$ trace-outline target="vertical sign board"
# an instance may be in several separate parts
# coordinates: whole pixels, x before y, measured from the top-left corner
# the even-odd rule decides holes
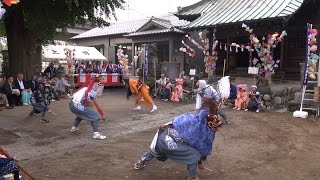
[[[148,57],[149,51],[148,47],[149,48],[147,44],[145,44],[144,47],[144,58],[145,56],[144,61],[144,65],[143,74],[143,78],[144,82],[147,81],[148,73],[148,61],[149,55]]]

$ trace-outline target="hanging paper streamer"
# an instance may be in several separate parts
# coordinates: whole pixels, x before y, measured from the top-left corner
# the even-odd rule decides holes
[[[66,60],[72,65],[76,64],[75,63],[75,51],[77,50],[73,49],[65,48],[64,51],[66,56]]]
[[[250,35],[249,39],[251,40],[250,46],[246,46],[246,48],[249,52],[253,52],[256,51],[258,55],[259,59],[254,59],[254,61],[253,65],[256,67],[262,68],[262,71],[260,71],[261,75],[262,73],[269,74],[273,74],[275,69],[275,68],[279,67],[280,60],[273,60],[272,51],[272,49],[276,48],[279,43],[283,41],[285,35],[286,37],[287,35],[286,31],[284,31],[280,34],[276,32],[272,35],[268,35],[267,39],[263,37],[261,42],[258,38],[257,38],[250,27],[245,24],[242,24],[242,28],[244,28]]]
[[[209,48],[210,50],[209,40],[208,38],[204,38],[202,32],[199,33],[199,43],[195,40],[189,35],[185,35],[185,37],[188,39],[185,41],[181,41],[181,42],[183,45],[183,47],[179,48],[180,51],[185,53],[189,56],[193,58],[196,56],[196,51],[188,45],[187,45],[186,41],[189,41],[200,50],[202,51],[205,56],[204,60],[206,69],[205,70],[207,73],[211,69],[215,70],[216,66],[216,62],[218,58],[218,52],[215,50],[219,42],[216,39],[215,35],[216,29],[214,29],[213,32],[213,43],[211,48],[212,50],[210,56]],[[221,48],[221,43],[220,46]]]
[[[196,54],[194,49],[193,49],[184,42],[186,41],[181,40],[183,41],[181,41],[185,48],[181,47],[179,50],[185,53],[186,53],[191,57],[195,57]]]
[[[128,55],[124,54],[124,49],[123,51],[122,46],[119,46],[118,50],[117,51],[117,57],[119,61],[120,67],[123,71],[123,75],[124,73],[127,77],[129,74],[129,64],[128,66],[129,62]]]

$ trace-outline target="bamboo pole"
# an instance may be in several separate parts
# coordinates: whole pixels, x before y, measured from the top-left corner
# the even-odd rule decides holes
[[[223,74],[223,78],[225,75],[225,71],[226,63],[226,59],[224,59]]]

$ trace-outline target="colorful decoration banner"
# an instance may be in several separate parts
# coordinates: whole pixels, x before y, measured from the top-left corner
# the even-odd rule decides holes
[[[318,49],[317,43],[317,39],[318,31],[315,29],[313,29],[313,25],[311,24],[307,24],[307,33],[306,50],[305,71],[303,85],[307,85],[308,81],[308,78],[315,80],[316,78],[315,72],[317,68],[317,64],[319,59],[319,57],[316,53]],[[308,76],[309,73],[309,78]]]
[[[250,38],[249,36],[251,46],[247,48],[249,51],[254,52],[254,51],[258,54],[258,58],[253,59],[253,66],[256,67],[260,68],[260,74],[264,74],[265,76],[269,76],[273,74],[276,68],[280,67],[279,66],[280,60],[274,60],[273,58],[272,49],[276,48],[279,43],[283,41],[284,37],[288,35],[287,34],[286,31],[282,31],[281,35],[277,32],[271,35],[270,33],[267,37],[267,38],[263,37],[261,42],[258,38],[257,38],[250,27],[245,24],[242,24],[242,28],[243,28],[250,34]]]
[[[147,81],[148,73],[148,64],[149,58],[148,60],[149,56],[149,45],[145,44],[144,47],[144,58],[145,56],[144,61],[144,71],[142,72],[144,72],[143,76],[144,74],[144,81]]]
[[[198,42],[189,35],[185,35],[186,39],[186,41],[184,40],[183,40],[180,42],[184,45],[179,50],[182,52],[186,53],[189,56],[193,58],[196,56],[196,51],[190,46],[186,43],[187,40],[189,41],[200,50],[202,51],[205,56],[204,59],[206,70],[205,68],[206,73],[208,73],[210,69],[215,70],[216,68],[216,62],[218,59],[218,52],[215,50],[218,44],[218,42],[216,39],[215,35],[216,29],[214,29],[213,32],[213,40],[212,51],[210,54],[209,49],[210,49],[209,44],[209,39],[207,38],[203,38],[203,32],[199,32],[199,38]]]
[[[129,75],[129,65],[128,67],[129,62],[128,55],[124,54],[124,49],[123,51],[122,46],[119,46],[118,50],[117,51],[117,56],[120,66],[120,67],[123,71],[123,74],[127,76]]]

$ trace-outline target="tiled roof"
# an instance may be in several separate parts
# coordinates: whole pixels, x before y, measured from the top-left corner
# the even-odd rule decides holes
[[[264,19],[269,18],[286,17],[291,15],[297,11],[302,4],[304,0],[214,0],[210,1],[204,0],[199,4],[198,8],[190,9],[181,13],[187,14],[198,13],[202,10],[204,11],[202,15],[188,25],[187,28],[198,28],[218,25],[239,22],[254,20]],[[202,8],[206,7],[206,9]]]
[[[147,31],[137,32],[131,33],[127,35],[123,35],[126,36],[139,36],[144,35],[159,34],[171,32],[181,33],[185,33],[185,32],[179,29],[172,27],[168,29],[153,30],[149,30]]]
[[[103,27],[97,27],[95,28],[78,35],[72,38],[73,39],[77,39],[95,37],[104,36],[120,34],[124,34],[134,32],[147,22],[150,20],[148,19],[142,19],[140,20],[131,21],[125,22],[120,22],[114,23],[109,26]]]
[[[176,15],[186,16],[193,15],[200,15],[211,10],[213,7],[213,5],[216,0],[202,0],[192,5],[185,7],[181,8],[179,11]]]
[[[163,16],[157,17],[153,17],[146,19],[137,20],[124,22],[118,22],[114,23],[109,26],[101,28],[98,27],[83,33],[72,38],[73,39],[77,39],[95,37],[106,36],[110,35],[125,34],[133,33],[140,29],[143,26],[149,22],[152,21],[168,29],[172,27],[179,27],[187,25],[189,22],[184,20],[180,20],[175,16],[171,13],[168,14]]]

